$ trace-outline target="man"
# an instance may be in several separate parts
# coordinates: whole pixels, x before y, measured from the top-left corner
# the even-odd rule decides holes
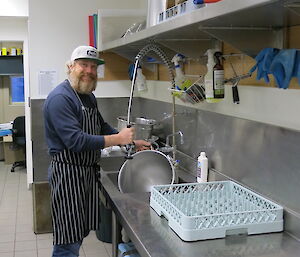
[[[72,52],[71,61],[67,63],[68,73],[69,78],[57,86],[48,96],[44,106],[44,112],[46,139],[51,157],[51,163],[48,171],[51,190],[51,201],[53,228],[53,257],[60,256],[68,257],[79,256],[79,251],[83,238],[87,236],[90,230],[97,230],[100,223],[98,189],[99,170],[97,164],[100,157],[100,149],[116,145],[125,145],[133,142],[134,134],[134,128],[126,128],[118,132],[105,122],[98,110],[96,98],[92,93],[96,89],[97,79],[97,66],[103,64],[103,60],[99,59],[97,50],[89,46],[80,46]],[[150,144],[142,140],[135,140],[135,145],[139,151]]]

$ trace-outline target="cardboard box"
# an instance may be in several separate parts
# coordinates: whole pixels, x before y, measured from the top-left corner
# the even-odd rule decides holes
[[[25,160],[25,151],[23,147],[19,146],[18,146],[13,143],[12,136],[6,136],[4,137],[3,138],[4,157],[4,160],[5,164],[12,164],[17,161],[21,161]]]
[[[168,9],[175,6],[175,0],[166,0],[166,9]]]

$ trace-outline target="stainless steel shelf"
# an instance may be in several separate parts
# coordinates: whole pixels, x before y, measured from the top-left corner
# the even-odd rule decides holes
[[[156,42],[169,49],[170,55],[177,51],[191,57],[196,57],[202,55],[205,50],[211,46],[212,39],[217,39],[226,42],[239,49],[243,52],[251,56],[255,56],[259,50],[265,47],[282,47],[284,39],[282,31],[282,28],[293,26],[300,25],[300,0],[224,0],[214,4],[209,4],[204,7],[169,20],[123,38],[118,39],[103,44],[103,48],[99,51],[111,51],[129,59],[133,59],[137,52],[146,44],[150,42]]]

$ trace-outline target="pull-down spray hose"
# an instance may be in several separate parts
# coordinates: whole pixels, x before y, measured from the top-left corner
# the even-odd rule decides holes
[[[159,46],[155,44],[151,43],[141,49],[137,55],[136,54],[135,60],[133,76],[131,84],[131,89],[128,107],[127,120],[127,127],[130,127],[130,120],[132,103],[135,83],[137,74],[137,70],[139,63],[144,56],[148,53],[152,51],[156,53],[161,59],[162,61],[167,67],[172,85],[172,88],[175,88],[175,83],[173,69],[173,65],[170,60]],[[175,133],[175,100],[173,96],[173,122],[172,120],[173,131],[171,132]],[[131,150],[128,150],[128,154],[127,158],[131,158]],[[173,154],[173,158],[175,158],[175,151]],[[128,149],[131,147],[127,147]]]

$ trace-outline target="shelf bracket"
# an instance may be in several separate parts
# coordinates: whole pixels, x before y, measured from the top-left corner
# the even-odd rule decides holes
[[[282,28],[275,29],[273,28],[265,28],[243,27],[199,27],[200,30],[214,37],[231,45],[242,52],[254,58],[263,48],[272,47],[281,49],[285,47],[286,43],[286,30]]]

